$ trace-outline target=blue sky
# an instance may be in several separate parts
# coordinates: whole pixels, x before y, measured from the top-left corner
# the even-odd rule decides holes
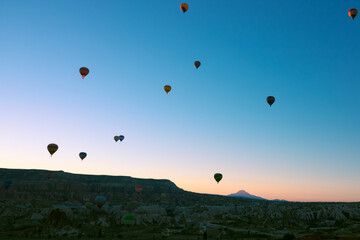
[[[228,194],[243,189],[266,198],[281,198],[300,201],[360,201],[360,147],[360,108],[358,102],[360,83],[358,73],[360,58],[360,30],[359,19],[351,20],[347,13],[350,8],[360,8],[359,1],[225,1],[188,1],[189,9],[184,15],[180,9],[181,1],[10,1],[0,0],[0,108],[2,112],[0,123],[0,167],[56,169],[78,173],[125,175],[148,178],[168,178],[185,190],[218,194]],[[45,147],[51,142],[59,144],[59,151],[50,159]],[[77,70],[83,66],[89,67],[90,73],[84,80]],[[217,185],[212,175],[216,172],[222,172],[225,178]],[[265,100],[270,94],[277,99],[270,109]],[[114,143],[113,135],[126,135],[123,143]],[[88,152],[88,156],[82,163],[78,157],[80,151]],[[167,95],[162,88],[168,83],[173,90]],[[198,70],[192,65],[196,59],[203,64]]]

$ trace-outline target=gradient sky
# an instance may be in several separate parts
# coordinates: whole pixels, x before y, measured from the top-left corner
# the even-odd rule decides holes
[[[347,13],[350,8],[360,8],[360,1],[316,0],[238,1],[188,0],[189,10],[184,15],[180,9],[181,0],[124,0],[120,1],[56,0],[0,0],[0,167],[11,168],[62,170],[75,173],[121,175],[143,178],[170,179],[182,189],[201,193],[228,194],[244,189],[252,194],[271,199],[277,198],[298,201],[360,201],[360,108],[359,103],[360,81],[359,75],[360,51],[360,17],[351,20]],[[50,158],[45,146],[53,142],[59,144],[59,150]],[[83,80],[77,70],[85,65],[91,73]],[[264,99],[271,94],[277,98],[271,109]],[[213,178],[214,172],[220,172],[225,176],[218,185]],[[113,136],[125,134],[125,141],[115,143]],[[174,89],[167,95],[163,89],[164,84],[170,84]],[[78,155],[82,151],[88,152],[88,156],[82,163]],[[197,71],[193,65],[196,59],[203,64]]]

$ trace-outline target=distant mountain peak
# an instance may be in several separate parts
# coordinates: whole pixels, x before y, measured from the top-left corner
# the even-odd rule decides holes
[[[237,192],[232,194],[226,195],[230,197],[245,198],[260,200],[267,200],[268,202],[268,199],[265,199],[261,197],[250,194],[244,190],[241,190]],[[270,200],[273,201],[287,202],[286,200],[274,199],[275,200]]]
[[[241,190],[235,193],[227,195],[230,197],[238,197],[247,198],[261,200],[268,200],[254,195],[252,195],[250,194],[244,190]]]

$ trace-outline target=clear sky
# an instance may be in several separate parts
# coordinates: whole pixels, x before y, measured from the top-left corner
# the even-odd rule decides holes
[[[360,108],[359,103],[360,81],[360,16],[353,21],[347,13],[350,8],[360,8],[360,1],[316,0],[256,0],[240,1],[188,0],[189,9],[184,15],[180,9],[181,0],[124,0],[120,1],[58,0],[0,0],[0,167],[13,168],[61,170],[76,173],[122,175],[143,178],[169,179],[183,189],[200,193],[229,194],[243,189],[252,194],[271,199],[278,198],[297,201],[360,201]],[[53,142],[59,144],[59,150],[50,158],[45,146]],[[83,66],[90,68],[90,74],[83,80],[78,71]],[[271,109],[265,101],[270,94],[277,99]],[[222,172],[223,179],[218,185],[213,178],[214,172]],[[123,134],[125,141],[115,143],[113,136]],[[77,154],[83,150],[89,156],[82,162]],[[173,89],[167,96],[163,89],[169,83]],[[196,59],[203,64],[198,70],[192,65]]]

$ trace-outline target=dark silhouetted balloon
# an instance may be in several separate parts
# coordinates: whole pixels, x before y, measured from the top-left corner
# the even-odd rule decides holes
[[[48,145],[47,148],[49,152],[51,155],[52,156],[58,149],[58,145],[53,143],[52,143]]]
[[[221,173],[215,173],[214,176],[214,178],[217,182],[218,184],[222,178],[223,177]]]
[[[81,153],[80,151],[79,156],[81,159],[82,161],[85,157],[86,159],[87,153],[83,152],[82,151]]]
[[[114,136],[114,140],[117,142],[119,140],[119,136]]]
[[[354,19],[357,15],[358,12],[357,9],[353,8],[354,9],[350,9],[348,12],[348,14],[354,21]]]
[[[123,141],[124,140],[124,136],[122,135],[120,135],[119,138],[120,141]]]
[[[85,76],[89,74],[89,69],[85,67],[81,67],[79,70],[80,73],[83,79],[84,79]]]
[[[194,65],[197,69],[199,68],[201,64],[200,61],[196,61],[195,60]]]
[[[270,106],[271,108],[271,105],[275,102],[275,98],[272,96],[268,96],[266,100],[267,102]]]

